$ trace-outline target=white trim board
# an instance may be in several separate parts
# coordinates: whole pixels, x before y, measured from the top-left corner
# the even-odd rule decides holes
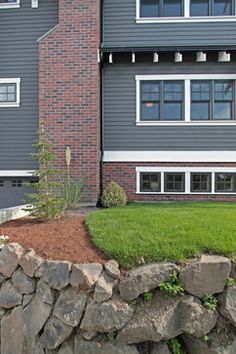
[[[191,126],[219,126],[236,125],[236,119],[230,120],[205,120],[207,121],[195,120],[193,121],[190,119],[191,115],[191,80],[234,80],[236,86],[236,74],[175,74],[171,75],[135,75],[136,85],[136,126],[182,126],[186,125]],[[141,82],[144,81],[162,81],[162,80],[166,81],[171,80],[182,80],[184,85],[183,94],[183,101],[184,107],[183,120],[175,121],[166,121],[162,120],[158,121],[153,120],[147,121],[141,121],[141,107],[140,103],[141,93]]]
[[[150,167],[146,166],[144,167],[136,167],[136,194],[147,195],[163,195],[161,194],[170,195],[186,195],[184,194],[197,195],[201,194],[208,195],[235,195],[236,192],[220,192],[216,191],[215,180],[215,173],[236,173],[236,168],[214,167],[174,167],[176,166],[170,167]],[[144,192],[140,191],[140,172],[151,173],[156,172],[161,174],[161,192]],[[164,187],[165,189],[164,174],[169,172],[176,173],[180,172],[185,174],[185,192],[165,192]],[[207,192],[191,192],[191,173],[200,173],[198,172],[205,173],[211,173],[211,190]]]
[[[236,162],[236,151],[104,151],[103,162]]]
[[[152,23],[184,23],[201,22],[231,22],[236,21],[236,7],[234,3],[234,14],[229,16],[208,16],[198,17],[190,16],[190,1],[192,0],[184,0],[184,5],[183,16],[175,17],[140,17],[140,8],[141,0],[136,0],[136,23],[140,24],[145,23],[143,24]]]
[[[34,172],[36,172],[33,170],[28,170],[30,171],[24,170],[0,170],[0,177],[32,177]]]

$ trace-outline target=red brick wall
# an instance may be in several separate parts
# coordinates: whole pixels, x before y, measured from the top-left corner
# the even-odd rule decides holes
[[[236,201],[236,195],[224,195],[220,194],[210,195],[199,194],[191,195],[169,195],[152,195],[136,194],[136,167],[172,167],[176,166],[181,167],[232,167],[236,168],[236,163],[171,163],[143,163],[139,162],[117,163],[114,162],[110,163],[103,163],[103,182],[105,187],[113,180],[120,184],[125,190],[127,194],[129,201],[144,201],[179,200],[203,200],[232,201]]]
[[[73,157],[71,168],[74,178],[83,178],[85,197],[86,201],[97,201],[99,193],[99,168],[100,134],[99,130],[100,122],[99,106],[100,102],[99,93],[100,86],[99,79],[99,65],[97,59],[97,51],[99,47],[100,33],[99,17],[100,11],[99,6],[100,0],[59,0],[59,25],[39,43],[40,62],[39,66],[40,110],[40,122],[44,122],[46,131],[53,145],[57,157],[56,166],[66,171],[65,156],[65,149],[67,145],[71,148]]]

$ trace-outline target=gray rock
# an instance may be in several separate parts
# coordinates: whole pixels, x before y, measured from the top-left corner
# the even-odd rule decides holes
[[[34,296],[34,294],[26,294],[28,295],[24,295],[23,298],[22,307],[25,308],[30,302],[32,300]]]
[[[202,306],[201,302],[195,298],[191,296],[185,296],[181,301],[181,313],[180,324],[181,330],[196,337],[201,337],[208,333],[215,327],[217,320],[217,312],[215,311],[208,310]]]
[[[62,291],[55,305],[54,314],[56,317],[66,324],[71,326],[74,327],[78,325],[81,319],[83,312],[85,308],[88,296],[85,292],[81,292],[78,290],[74,289],[70,287],[71,288],[65,289],[67,290]]]
[[[55,349],[69,337],[73,329],[74,328],[65,324],[55,317],[53,317],[49,319],[49,320],[45,325],[43,333],[41,337],[41,341],[44,348],[51,349]]]
[[[9,315],[3,317],[1,324],[1,353],[6,354],[20,354],[33,353],[28,351],[29,347],[29,339],[27,335],[27,329],[23,321],[22,315],[22,311],[20,307],[15,307]]]
[[[206,294],[213,294],[222,292],[226,284],[226,280],[230,273],[231,265],[230,260],[224,257],[219,256],[203,255],[201,258],[191,263],[186,267],[180,271],[179,277],[180,281],[183,285],[184,289],[189,293],[200,298],[202,298]]]
[[[29,276],[29,277],[33,277],[34,276],[36,271],[44,261],[42,257],[38,256],[32,248],[25,250],[19,262],[19,263],[23,270],[25,274]]]
[[[29,277],[25,274],[21,268],[18,268],[12,275],[12,282],[17,291],[22,294],[30,294],[34,292],[35,290],[35,286],[36,282],[35,279],[33,279]]]
[[[39,297],[41,301],[49,304],[53,304],[54,302],[54,293],[53,289],[51,289],[49,285],[41,280],[39,280],[37,284],[36,293]]]
[[[1,308],[0,309],[0,321],[4,315],[5,315],[6,311],[5,309]]]
[[[18,266],[21,257],[23,253],[23,249],[19,244],[15,243],[11,243],[3,247],[2,251],[0,253],[0,271],[5,277],[10,278],[12,274],[16,269]]]
[[[119,298],[116,298],[100,304],[91,301],[86,308],[85,314],[80,327],[82,330],[90,332],[108,332],[117,330],[121,328],[131,319],[133,312],[133,308],[125,302]]]
[[[103,273],[98,280],[95,286],[94,294],[93,295],[93,299],[97,302],[103,302],[110,299],[112,297],[113,291],[113,286],[115,285],[114,278],[111,277],[104,272]]]
[[[220,311],[221,315],[228,319],[235,328],[236,326],[236,285],[233,286],[228,288],[223,292],[223,293],[219,295],[218,299],[220,304],[219,309],[219,313]]]
[[[171,352],[168,347],[166,343],[162,342],[156,344],[155,345],[152,351],[151,350],[151,354],[171,354]]]
[[[16,291],[16,290],[10,281],[8,280],[3,283],[1,288],[0,291],[0,307],[5,307],[3,308],[9,309],[21,304],[22,300],[22,295]]]
[[[3,282],[6,278],[4,275],[0,273],[0,284],[4,283]]]
[[[114,260],[110,260],[104,264],[105,272],[106,270],[107,274],[116,279],[119,279],[120,277],[120,273],[119,266],[118,262],[117,262]]]
[[[122,344],[102,343],[97,342],[99,341],[95,341],[89,342],[76,337],[75,344],[75,353],[82,354],[140,354],[135,346],[130,346]]]
[[[93,339],[97,336],[98,333],[96,332],[84,332],[82,335],[84,339],[89,340],[89,341]]]
[[[64,342],[63,342],[59,350],[58,349],[58,354],[75,354],[74,351],[74,344],[73,340],[68,340]]]
[[[71,267],[71,263],[70,262],[62,261],[45,261],[40,268],[40,273],[42,274],[42,278],[44,282],[48,283],[52,288],[59,290],[66,287],[69,283],[69,275]]]
[[[88,290],[92,289],[99,278],[102,272],[102,265],[98,263],[93,263],[89,264],[81,264],[73,265],[72,267],[72,271],[70,279],[70,282],[73,287],[77,287],[84,290]]]
[[[230,276],[236,281],[236,262],[232,262],[231,268],[231,272]]]
[[[26,324],[28,331],[30,337],[33,338],[39,333],[45,324],[49,317],[51,313],[51,306],[47,304],[43,303],[37,295],[35,295],[32,301],[25,307],[23,311],[23,315],[24,323]]]
[[[219,345],[215,346],[214,344],[212,345],[211,343],[205,342],[201,339],[193,337],[187,336],[183,336],[184,343],[186,347],[188,354],[235,354],[236,352],[236,338],[231,342],[227,344],[223,345]]]
[[[132,318],[118,334],[117,339],[118,342],[123,342],[129,344],[139,343],[149,341],[157,342],[175,337],[182,333],[180,324],[181,314],[180,298],[169,298],[169,299],[162,297],[158,292],[150,302],[146,302],[136,306],[134,313]]]
[[[123,279],[119,286],[120,291],[121,295],[125,300],[129,301],[137,298],[141,294],[149,291],[157,287],[162,282],[167,280],[169,275],[175,271],[178,271],[178,267],[174,264],[170,263],[157,263],[155,264],[144,265],[133,270],[129,273],[127,277]]]

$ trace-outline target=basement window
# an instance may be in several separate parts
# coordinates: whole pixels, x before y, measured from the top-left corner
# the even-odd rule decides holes
[[[17,78],[18,79],[0,79],[0,107],[6,108],[11,107],[19,107],[20,105],[20,82],[21,80]]]
[[[22,187],[22,180],[12,180],[12,187]]]

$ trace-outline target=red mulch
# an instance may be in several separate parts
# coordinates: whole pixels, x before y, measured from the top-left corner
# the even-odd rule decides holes
[[[104,263],[108,258],[91,243],[90,239],[85,227],[84,216],[68,217],[53,221],[39,222],[33,219],[28,218],[24,218],[8,222],[0,225],[0,235],[10,236],[10,242],[17,242],[26,248],[33,248],[36,253],[47,259],[60,260],[66,260],[75,263],[86,263],[95,262]]]

